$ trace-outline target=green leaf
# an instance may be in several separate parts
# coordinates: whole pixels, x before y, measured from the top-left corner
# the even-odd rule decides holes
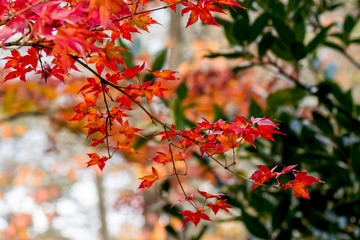
[[[328,47],[332,48],[341,52],[345,52],[344,48],[335,43],[331,42],[325,41],[323,44]]]
[[[270,239],[270,236],[268,231],[260,221],[256,218],[249,215],[243,210],[242,213],[242,219],[246,227],[252,235],[253,235],[260,238],[266,239]]]
[[[227,195],[227,199],[226,203],[234,207],[241,209],[243,209],[242,203],[236,198],[228,196]]]
[[[242,57],[243,58],[248,59],[252,59],[253,57],[254,56],[250,53],[246,51],[241,51],[241,52],[223,53],[212,53],[212,52],[204,56],[208,58],[224,57],[230,59],[234,59]]]
[[[294,59],[299,60],[305,57],[306,55],[306,49],[302,42],[293,42],[290,47],[292,55],[293,55]]]
[[[217,23],[225,28],[230,26],[234,24],[233,23],[229,21],[222,18],[216,17],[214,17]]]
[[[301,1],[295,0],[289,0],[288,2],[287,11],[288,13],[296,9],[300,2]]]
[[[169,179],[166,179],[162,184],[162,190],[166,192],[169,192],[171,186],[170,183]]]
[[[329,35],[329,36],[337,38],[342,42],[345,42],[344,34],[342,33],[333,33]]]
[[[269,20],[270,16],[269,14],[265,12],[266,13],[261,14],[254,22],[250,29],[250,33],[248,39],[248,41],[249,43],[255,40],[260,34],[263,30],[268,24],[268,20]]]
[[[178,238],[178,234],[174,228],[170,225],[166,225],[165,228],[167,232],[168,233],[173,236],[173,237]]]
[[[256,211],[261,212],[262,212],[264,216],[266,214],[270,215],[274,214],[275,205],[269,200],[268,199],[268,194],[267,196],[264,192],[258,191],[252,191],[251,194],[250,204]]]
[[[252,99],[251,98],[249,113],[252,116],[262,116],[263,112],[261,107]]]
[[[215,104],[214,105],[214,122],[215,122],[221,119],[226,120],[227,120],[228,117],[225,114],[219,105]]]
[[[174,119],[175,125],[176,125],[178,129],[184,129],[186,124],[186,119],[184,114],[184,110],[182,106],[182,101],[180,99],[176,99],[174,103]]]
[[[120,54],[125,57],[124,62],[126,66],[126,67],[131,68],[133,65],[133,52],[131,51],[127,52],[121,52]],[[123,42],[121,39],[121,38],[118,39],[119,45],[120,46],[124,48],[127,50],[129,50],[129,47],[125,44]]]
[[[333,26],[331,25],[327,27],[322,29],[314,38],[314,39],[310,41],[306,48],[307,53],[311,53],[312,52],[317,48],[319,44],[323,43],[325,40],[327,35],[327,31]]]
[[[249,65],[245,65],[234,67],[232,70],[232,72],[235,73],[245,70],[254,66],[254,64],[247,64]]]
[[[274,41],[271,47],[271,51],[276,55],[281,58],[289,61],[294,60],[294,58],[289,45],[285,42],[279,39],[274,39]]]
[[[281,200],[278,205],[274,212],[275,213],[272,218],[272,229],[275,230],[281,228],[282,223],[284,222],[288,214],[290,207],[290,199],[289,195],[285,195]]]
[[[319,92],[316,94],[320,97],[326,97],[327,94],[331,94],[335,97],[337,101],[337,105],[341,107],[345,110],[351,115],[353,111],[353,101],[352,96],[350,91],[346,93],[344,93],[338,85],[331,81],[324,81],[318,85]]]
[[[246,18],[240,18],[235,21],[233,28],[233,35],[238,42],[238,43],[242,45],[246,42],[248,42],[249,32],[249,28],[250,28],[249,24],[249,20]]]
[[[273,36],[270,32],[267,32],[263,37],[258,46],[258,51],[259,57],[263,57],[266,53],[271,47],[275,39]]]
[[[296,38],[297,41],[302,42],[304,41],[306,31],[306,27],[304,19],[300,18],[301,19],[296,20],[294,26],[294,30]]]
[[[356,38],[358,39],[354,39],[349,42],[354,43],[359,44],[360,42],[360,38]]]
[[[314,124],[320,129],[321,129],[324,134],[329,136],[333,136],[334,132],[332,125],[330,123],[329,118],[327,118],[316,112],[313,112],[313,116]]]
[[[272,19],[273,25],[278,34],[280,39],[288,45],[289,45],[296,40],[296,38],[294,32],[282,21],[275,17],[272,17]]]
[[[347,15],[349,16],[346,16],[344,23],[343,29],[346,34],[346,35],[350,35],[350,34],[356,23],[354,19],[353,19],[351,15]]]
[[[266,101],[268,106],[273,109],[277,109],[278,107],[288,105],[297,106],[298,102],[305,96],[306,96],[306,92],[303,90],[296,88],[290,88],[288,89],[283,89],[270,94],[267,98]]]
[[[339,126],[343,127],[345,129],[352,129],[353,125],[352,126],[352,121],[348,116],[341,112],[337,112],[337,115],[336,113],[335,117]]]
[[[188,89],[186,83],[184,82],[182,82],[177,89],[177,96],[179,100],[184,100],[186,98]]]
[[[327,9],[330,10],[335,10],[335,9],[344,5],[344,3],[337,3],[335,4],[334,4],[328,7]]]
[[[152,69],[153,73],[155,71],[160,71],[163,66],[165,62],[167,54],[167,49],[165,49],[163,50],[158,53],[156,58],[155,59]]]
[[[148,141],[148,137],[153,136],[151,135],[156,134],[154,133],[152,134],[151,134],[147,136],[145,136],[145,138],[140,137],[136,142],[133,147],[136,151],[137,150],[141,147]]]
[[[284,21],[286,16],[285,6],[282,2],[277,0],[273,1],[273,0],[269,2],[269,0],[264,1],[266,2],[267,6],[267,10],[275,17],[282,21]]]
[[[182,215],[181,215],[178,213],[182,211],[176,206],[171,207],[171,205],[169,204],[167,204],[162,207],[162,211],[163,211],[170,214],[170,215],[175,217],[179,219],[182,219]]]

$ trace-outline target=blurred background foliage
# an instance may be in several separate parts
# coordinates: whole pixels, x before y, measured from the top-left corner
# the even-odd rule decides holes
[[[87,79],[83,76],[68,78],[66,86],[50,81],[45,86],[39,79],[25,83],[6,83],[1,86],[1,153],[0,236],[9,239],[125,239],[360,239],[360,57],[360,34],[359,27],[360,1],[312,0],[246,0],[239,3],[248,9],[228,9],[229,15],[216,18],[222,28],[206,27],[195,24],[182,33],[183,24],[171,14],[171,32],[177,36],[156,53],[149,53],[151,48],[139,38],[132,43],[118,42],[132,52],[126,54],[126,66],[137,65],[145,61],[149,69],[178,68],[181,81],[169,83],[167,96],[146,105],[162,119],[170,119],[179,129],[193,127],[203,116],[212,121],[220,119],[231,120],[234,114],[258,117],[265,116],[279,120],[279,129],[286,135],[276,135],[274,143],[264,139],[255,141],[256,148],[243,144],[239,147],[234,171],[249,177],[259,164],[282,167],[297,164],[297,168],[323,180],[326,184],[315,184],[309,187],[310,200],[294,198],[293,192],[262,187],[251,192],[252,184],[228,175],[221,169],[216,168],[212,161],[194,154],[195,161],[189,162],[189,181],[183,183],[185,188],[224,193],[228,203],[233,206],[232,215],[218,214],[212,222],[201,222],[197,228],[190,224],[182,227],[182,216],[178,214],[187,204],[170,207],[172,203],[181,198],[175,179],[164,180],[145,192],[135,191],[139,183],[136,179],[145,174],[144,166],[149,165],[156,151],[166,151],[168,145],[140,138],[133,141],[138,154],[118,154],[109,163],[102,174],[98,169],[85,169],[86,153],[106,149],[87,149],[81,139],[85,138],[82,123],[67,122],[73,115],[72,108],[82,98],[75,95]],[[129,118],[136,119],[138,127],[146,129],[143,136],[151,136],[158,130],[139,112]],[[138,78],[146,82],[151,77],[145,73]],[[20,200],[13,204],[15,198]]]
[[[209,52],[205,57],[214,59],[223,58],[241,62],[233,65],[230,79],[241,79],[250,72],[261,72],[273,78],[262,85],[268,90],[261,100],[253,94],[248,105],[249,116],[265,116],[280,120],[279,128],[286,135],[277,135],[274,142],[258,140],[255,147],[242,145],[243,157],[240,162],[255,158],[255,162],[262,162],[271,168],[275,166],[297,165],[303,171],[307,171],[325,181],[325,184],[315,184],[309,189],[311,200],[306,200],[293,197],[291,191],[276,191],[264,188],[251,192],[248,183],[230,185],[220,181],[216,185],[228,196],[228,202],[241,210],[241,215],[232,220],[242,221],[253,238],[270,239],[360,239],[360,118],[359,91],[355,89],[359,84],[360,59],[358,57],[360,40],[359,27],[360,1],[310,0],[301,1],[293,0],[286,1],[272,0],[248,0],[241,3],[248,9],[229,9],[231,14],[226,18],[222,16],[217,19],[223,29],[230,46],[227,50]],[[187,89],[184,83],[177,90],[178,96],[173,107],[175,116],[180,125],[191,127],[193,123],[183,115],[179,114],[178,102],[185,101],[183,96],[189,95],[195,89]],[[229,98],[224,103],[217,104],[215,96],[213,105],[214,121],[220,118],[231,120],[234,112],[227,106],[234,100]],[[353,71],[353,81],[350,85],[345,82],[349,76],[340,75],[341,71]],[[206,80],[212,82],[215,73],[209,70]],[[229,86],[220,84],[216,90]],[[187,108],[192,106],[184,104]]]

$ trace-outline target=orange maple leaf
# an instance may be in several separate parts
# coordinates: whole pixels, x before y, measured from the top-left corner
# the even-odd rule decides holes
[[[188,153],[185,154],[185,153],[180,152],[174,155],[172,159],[171,154],[169,151],[168,154],[161,152],[157,152],[158,155],[151,159],[152,160],[159,163],[164,165],[169,162],[172,162],[173,158],[175,162],[176,161],[184,161],[193,154],[192,152]]]
[[[129,144],[131,143],[129,142],[122,143],[118,142],[117,145],[116,149],[119,149],[125,151],[125,152],[134,153],[136,152],[134,148],[132,148]]]
[[[99,52],[99,55],[95,55],[91,57],[88,61],[88,63],[96,63],[96,68],[99,74],[101,74],[105,66],[115,71],[118,69],[116,63],[123,65],[124,65],[124,61],[123,60],[125,57],[118,53],[121,52],[127,52],[129,51],[119,46],[115,46],[115,43],[112,41],[108,41],[105,46],[101,50],[101,52]]]
[[[168,5],[172,5],[171,8],[170,6],[171,11],[172,9],[175,13],[176,11],[177,4],[175,4],[174,3],[178,2],[178,0],[161,0],[159,1],[166,2]],[[174,4],[175,5],[173,5],[171,4]]]
[[[101,24],[105,27],[107,26],[109,18],[111,13],[116,13],[121,16],[127,15],[131,15],[131,12],[129,6],[122,0],[90,0],[89,8],[90,12],[91,13],[97,10],[99,11]]]
[[[237,142],[239,134],[238,136],[238,134],[231,133],[227,136],[223,135],[219,135],[217,138],[220,142],[223,148],[224,153],[225,152],[231,149],[231,148],[235,148],[240,145],[240,143],[242,142],[238,141]]]
[[[142,180],[143,180],[140,185],[138,189],[144,188],[148,188],[151,187],[154,182],[159,179],[157,170],[153,167],[152,168],[152,175],[148,175],[141,178],[138,178]]]
[[[176,80],[180,79],[178,78],[173,75],[177,73],[177,72],[171,70],[167,70],[157,71],[153,72],[149,70],[156,78],[160,78],[166,80]]]
[[[143,15],[137,15],[139,16],[134,16],[134,17],[128,20],[129,24],[131,27],[135,26],[145,31],[149,32],[148,27],[149,25],[154,24],[160,24],[151,18],[151,17]]]

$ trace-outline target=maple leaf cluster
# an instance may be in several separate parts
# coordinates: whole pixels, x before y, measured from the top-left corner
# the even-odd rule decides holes
[[[7,74],[2,81],[17,80],[26,81],[30,78],[64,82],[75,72],[89,71],[93,76],[87,78],[87,83],[80,88],[79,93],[83,100],[74,107],[75,114],[69,121],[82,122],[93,147],[105,145],[108,152],[107,156],[100,156],[96,153],[89,153],[88,166],[96,165],[102,170],[110,158],[118,151],[132,153],[136,152],[131,143],[136,135],[140,135],[141,130],[132,126],[129,112],[139,108],[145,112],[153,123],[162,127],[164,131],[155,134],[151,137],[161,136],[161,141],[167,140],[169,148],[168,152],[159,152],[150,160],[163,166],[172,164],[172,175],[161,176],[156,168],[152,165],[152,174],[141,177],[140,189],[149,188],[158,180],[164,177],[176,176],[180,186],[179,170],[175,164],[180,161],[186,165],[185,176],[187,172],[187,162],[195,151],[199,151],[202,158],[208,158],[233,174],[237,174],[229,168],[236,163],[236,149],[244,140],[255,147],[254,140],[260,137],[274,141],[272,134],[279,134],[276,121],[267,117],[246,119],[237,115],[232,121],[219,120],[213,124],[204,118],[196,127],[189,130],[178,130],[175,125],[170,126],[160,120],[143,106],[143,101],[151,102],[154,97],[164,97],[166,81],[177,80],[176,72],[171,70],[148,71],[153,77],[149,80],[143,81],[137,76],[145,70],[145,64],[126,66],[123,53],[129,51],[116,45],[115,41],[119,38],[131,41],[133,34],[143,31],[149,31],[148,27],[158,23],[150,16],[151,12],[167,8],[176,11],[176,5],[183,5],[182,14],[190,13],[186,28],[199,20],[206,24],[217,25],[212,13],[223,13],[224,6],[241,7],[235,0],[161,0],[163,7],[146,10],[148,0],[137,1],[133,0],[86,0],[82,1],[66,0],[1,0],[0,9],[0,46],[11,49],[11,55],[2,59],[6,61],[4,68]],[[303,188],[321,180],[308,176],[306,172],[296,173],[289,166],[280,173],[276,173],[262,166],[247,180],[255,182],[253,189],[273,177],[278,180],[281,175],[291,171],[295,173],[295,180],[286,184],[284,189],[293,188],[296,195],[309,199],[308,192]],[[185,217],[184,225],[191,220],[196,226],[201,219],[211,220],[205,212],[211,208],[215,215],[221,209],[227,212],[230,206],[225,204],[226,200],[221,198],[220,194],[213,195],[200,191],[200,195],[206,198],[203,207],[198,207],[194,199],[183,190],[186,199],[195,208],[195,212],[188,210],[179,213]],[[205,204],[207,199],[217,198],[215,202]],[[231,150],[232,160],[228,161],[226,157]],[[217,156],[222,156],[224,160],[218,160]],[[22,52],[17,48],[27,48]]]
[[[254,172],[250,178],[255,181],[254,182],[252,189],[253,190],[264,183],[265,181],[269,181],[270,177],[271,178],[275,177],[278,183],[277,187],[284,187],[285,190],[292,188],[294,192],[294,197],[299,196],[303,198],[310,199],[309,192],[304,188],[316,182],[325,183],[318,178],[311,176],[307,176],[307,172],[299,172],[293,169],[298,165],[292,165],[284,167],[281,172],[274,172],[277,166],[271,170],[263,165],[257,165],[259,170]],[[292,172],[295,177],[295,179],[289,182],[284,185],[281,182],[279,177],[284,174],[288,173]]]

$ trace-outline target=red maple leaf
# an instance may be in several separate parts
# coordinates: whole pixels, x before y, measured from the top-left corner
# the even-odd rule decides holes
[[[89,153],[91,154],[86,154],[89,156],[91,160],[87,162],[87,167],[94,165],[98,165],[98,166],[102,171],[105,165],[105,163],[109,158],[104,156],[100,158],[98,154],[96,153]]]
[[[184,226],[190,221],[191,221],[195,224],[196,228],[199,222],[201,218],[202,219],[210,221],[212,220],[204,213],[197,210],[196,212],[188,211],[190,210],[186,210],[179,213],[180,214],[187,217],[184,220],[183,226]]]
[[[124,68],[121,72],[121,73],[120,77],[123,78],[128,78],[132,79],[133,78],[140,72],[144,69],[145,65],[145,63],[144,63],[140,66],[141,65],[137,65],[131,68]]]
[[[284,167],[282,171],[279,173],[277,173],[277,178],[282,175],[292,171],[292,169],[296,167],[298,165],[290,165],[285,167]]]
[[[169,130],[165,131],[163,131],[155,134],[149,137],[150,138],[161,135],[162,136],[161,141],[163,141],[167,139],[168,137],[171,138],[172,136],[176,136],[177,134],[176,132]],[[176,126],[174,125],[172,125],[171,128],[175,130],[176,130]]]
[[[111,117],[112,117],[118,122],[121,124],[123,123],[123,119],[121,118],[128,117],[128,115],[124,113],[124,109],[119,108],[121,107],[115,106],[111,109],[110,113]]]
[[[232,208],[231,206],[227,205],[225,205],[226,199],[216,199],[216,203],[215,204],[211,203],[208,203],[207,206],[211,208],[213,211],[215,215],[216,215],[219,210],[220,209],[224,210],[229,213],[229,212],[228,208]]]
[[[78,91],[80,92],[85,91],[83,90],[89,89],[88,91],[83,94],[85,94],[89,93],[94,92],[95,97],[96,96],[100,93],[102,92],[102,87],[100,85],[100,81],[96,81],[96,79],[94,78],[87,78],[88,84],[86,84]]]
[[[111,41],[114,41],[120,37],[120,36],[130,41],[132,41],[132,37],[131,33],[139,33],[139,32],[135,27],[131,27],[130,24],[126,21],[122,25],[118,25],[120,24],[119,22],[115,22],[114,25],[118,27],[118,31],[113,31],[111,35]]]
[[[183,15],[188,12],[191,11],[186,27],[187,27],[193,24],[198,21],[199,17],[202,22],[212,25],[217,25],[218,27],[218,24],[212,16],[210,12],[211,9],[211,11],[222,12],[222,10],[218,7],[208,2],[206,2],[203,4],[200,3],[202,2],[198,2],[196,6],[195,4],[188,2],[181,3],[186,7],[182,10],[182,15]]]
[[[138,178],[142,180],[143,180],[140,185],[138,189],[144,188],[148,188],[151,187],[154,182],[159,179],[157,170],[153,167],[152,168],[152,175],[148,175],[141,178]]]
[[[187,12],[191,11],[191,13],[186,26],[187,27],[198,21],[199,18],[204,23],[217,26],[219,25],[215,20],[211,13],[212,12],[218,12],[223,13],[223,11],[217,6],[214,4],[227,5],[233,7],[231,6],[236,6],[245,8],[241,6],[236,2],[232,0],[199,0],[196,6],[194,3],[186,2],[180,3],[186,7],[182,10],[182,15]]]
[[[310,198],[308,191],[304,188],[314,183],[315,182],[319,182],[324,183],[324,182],[317,178],[312,176],[307,176],[307,172],[301,172],[297,174],[295,180],[294,179],[292,183],[289,183],[285,184],[284,189],[286,190],[290,188],[292,188],[294,191],[294,197],[299,196],[307,199],[311,199]]]
[[[93,147],[94,147],[98,145],[99,144],[100,144],[104,143],[105,137],[101,138],[100,140],[93,138],[92,140],[91,138],[92,144],[89,145]]]
[[[254,180],[257,184],[253,184],[253,186],[251,190],[253,190],[259,186],[258,184],[263,184],[264,182],[269,180],[269,178],[277,176],[277,174],[273,172],[275,169],[274,167],[270,172],[270,169],[263,165],[257,165],[257,166],[260,170],[254,172],[250,178],[250,179]]]
[[[203,197],[208,198],[218,198],[222,196],[224,194],[210,194],[206,192],[198,190],[198,191]]]

